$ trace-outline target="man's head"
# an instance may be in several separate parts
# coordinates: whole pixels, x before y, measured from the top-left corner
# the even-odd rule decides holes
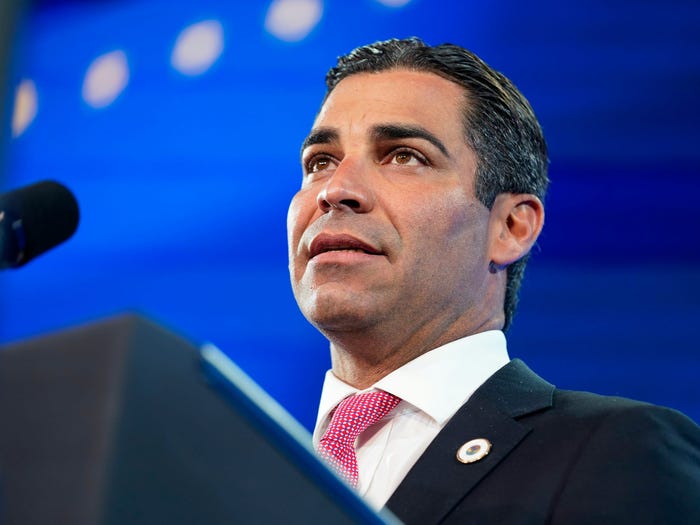
[[[448,68],[481,69],[480,76],[501,79],[472,56],[450,45],[431,49],[448,56],[444,63],[432,56],[429,48],[414,40],[379,44],[354,51],[329,73],[329,92],[301,150],[304,175],[301,189],[292,200],[288,216],[290,271],[295,296],[305,316],[332,340],[335,372],[344,352],[358,354],[386,371],[455,338],[506,325],[503,307],[507,280],[505,269],[526,255],[538,236],[544,219],[540,196],[545,187],[532,188],[532,180],[544,175],[544,167],[537,176],[518,164],[524,156],[532,165],[534,153],[520,153],[525,133],[523,119],[510,106],[490,100],[497,95],[509,99],[518,94],[513,88],[483,88],[475,94],[445,72]],[[482,77],[468,80],[477,84],[486,82]],[[529,109],[516,105],[517,112],[528,113]],[[498,149],[488,145],[489,141],[499,142]],[[539,144],[544,165],[544,142]]]
[[[546,143],[540,126],[528,101],[506,77],[491,68],[471,52],[458,46],[447,44],[431,47],[416,38],[401,40],[394,39],[360,47],[339,58],[336,67],[331,68],[326,76],[327,98],[340,81],[351,75],[366,72],[377,72],[400,68],[434,73],[458,84],[465,90],[463,113],[465,139],[478,158],[475,188],[477,198],[490,209],[499,193],[531,193],[544,202],[548,184],[547,170],[548,162]],[[510,324],[517,304],[517,296],[529,253],[508,267],[507,287],[504,304],[506,329]]]

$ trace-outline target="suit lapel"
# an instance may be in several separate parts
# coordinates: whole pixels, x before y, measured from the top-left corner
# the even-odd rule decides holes
[[[473,394],[471,398],[455,415],[429,446],[388,501],[387,506],[401,519],[409,523],[429,524],[438,522],[511,452],[532,429],[514,419],[535,411],[551,407],[554,387],[536,375],[521,360],[513,360],[497,372]],[[463,443],[475,438],[486,438],[493,444],[488,455],[475,463],[463,464],[456,460],[456,452]]]

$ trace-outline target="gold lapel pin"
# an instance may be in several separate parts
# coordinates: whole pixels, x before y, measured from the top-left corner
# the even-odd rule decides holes
[[[463,444],[458,450],[456,454],[457,460],[465,464],[473,463],[482,459],[489,453],[492,445],[489,440],[482,438],[476,438],[478,439],[473,439]]]

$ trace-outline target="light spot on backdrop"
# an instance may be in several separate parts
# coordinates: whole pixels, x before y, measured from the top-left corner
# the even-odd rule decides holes
[[[323,4],[321,0],[275,0],[270,4],[265,21],[265,29],[279,39],[290,42],[296,42],[305,38],[321,19],[323,12]]]
[[[224,46],[224,38],[222,24],[216,20],[207,20],[189,26],[182,31],[177,38],[171,56],[171,66],[183,74],[191,76],[199,75],[207,71],[222,54]]]
[[[402,7],[408,4],[412,0],[376,0],[381,4],[390,7]]]
[[[31,123],[34,119],[38,110],[38,97],[36,87],[33,81],[29,79],[25,79],[19,85],[16,92],[14,104],[14,108],[12,122],[12,136],[17,137],[21,135]]]
[[[83,98],[87,104],[95,108],[103,108],[111,104],[121,93],[129,82],[129,67],[125,53],[119,49],[100,56],[93,61],[86,72],[83,84],[82,93]]]

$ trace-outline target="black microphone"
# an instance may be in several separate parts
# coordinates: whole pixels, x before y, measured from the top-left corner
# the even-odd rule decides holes
[[[79,222],[79,210],[77,201],[69,189],[56,181],[42,181],[0,195],[0,269],[21,267],[39,255],[70,238],[76,230]]]

